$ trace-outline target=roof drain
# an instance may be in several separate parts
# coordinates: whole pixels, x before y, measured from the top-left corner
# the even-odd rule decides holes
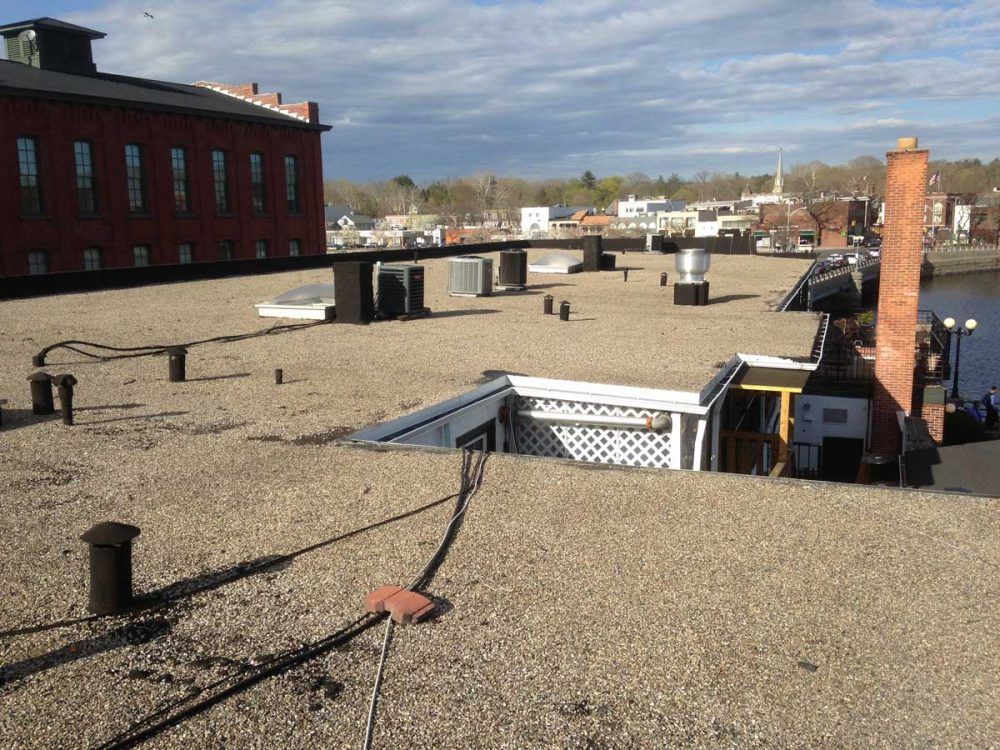
[[[594,415],[553,412],[538,410],[519,410],[517,416],[544,422],[583,424],[601,426],[639,427],[658,432],[669,428],[671,424],[671,415],[666,413],[655,416],[641,417],[616,416],[610,415]]]

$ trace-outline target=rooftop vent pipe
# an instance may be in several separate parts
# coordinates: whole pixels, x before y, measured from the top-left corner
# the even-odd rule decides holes
[[[74,424],[73,407],[73,388],[78,382],[76,378],[71,374],[63,374],[55,376],[54,381],[57,387],[62,413],[62,418],[63,424],[71,426]]]
[[[173,346],[166,349],[165,351],[169,358],[169,382],[184,382],[186,379],[186,355],[187,351],[184,347],[178,346]]]
[[[30,383],[32,404],[32,413],[35,415],[46,415],[53,414],[55,410],[52,389],[52,377],[47,373],[39,371],[27,377]]]
[[[79,538],[90,546],[90,580],[89,611],[97,615],[111,614],[123,611],[132,603],[132,561],[131,556],[132,540],[141,534],[139,527],[113,522],[106,522],[95,525]]]

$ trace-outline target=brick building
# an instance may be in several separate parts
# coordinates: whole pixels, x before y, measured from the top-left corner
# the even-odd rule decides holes
[[[316,103],[283,104],[279,93],[259,93],[257,83],[237,86],[209,83],[185,85],[97,72],[91,53],[91,42],[104,37],[103,33],[46,18],[0,26],[9,58],[0,63],[0,276],[325,252],[320,135],[330,127],[319,124]]]
[[[848,243],[848,234],[863,234],[864,227],[872,225],[871,218],[866,219],[869,202],[851,199],[841,200],[815,201],[807,205],[802,203],[773,203],[760,205],[760,222],[751,228],[757,238],[770,234],[783,235],[788,226],[790,237],[800,243],[807,243],[820,247],[845,247]]]

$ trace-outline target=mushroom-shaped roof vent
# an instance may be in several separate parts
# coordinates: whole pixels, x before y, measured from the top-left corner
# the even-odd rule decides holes
[[[52,376],[42,371],[38,371],[28,376],[27,380],[33,382],[52,382]]]
[[[180,346],[171,346],[164,349],[165,353],[171,356],[181,356],[186,355],[187,351],[186,347]]]
[[[89,544],[101,546],[109,546],[123,544],[132,540],[140,535],[141,531],[138,527],[116,522],[103,522],[94,526],[80,536],[81,540]]]

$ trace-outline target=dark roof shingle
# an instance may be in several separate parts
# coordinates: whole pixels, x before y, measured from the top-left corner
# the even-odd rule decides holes
[[[132,107],[165,110],[182,111],[193,114],[252,120],[318,130],[330,130],[329,126],[305,122],[294,116],[204,87],[103,73],[80,75],[40,69],[15,62],[0,60],[0,95],[29,96],[67,100],[119,104]]]

